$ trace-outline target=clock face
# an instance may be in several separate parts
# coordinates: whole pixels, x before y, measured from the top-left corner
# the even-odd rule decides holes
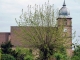
[[[67,32],[67,28],[64,28],[64,32]]]

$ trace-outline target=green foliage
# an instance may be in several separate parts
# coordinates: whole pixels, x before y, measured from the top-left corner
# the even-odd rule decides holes
[[[34,60],[32,56],[28,55],[24,57],[24,60]]]
[[[16,51],[20,54],[18,55],[22,55],[23,53],[24,59],[25,60],[33,60],[33,56],[32,51],[31,49],[23,48],[16,48]],[[20,56],[20,58],[21,58],[21,57]]]
[[[0,60],[1,58],[1,52],[0,54]]]
[[[10,41],[6,42],[5,42],[1,44],[1,48],[2,54],[9,54],[12,50],[13,45],[12,45]]]
[[[2,54],[1,58],[3,58],[3,56],[5,60],[6,58],[8,60],[12,57],[8,57],[11,56],[13,57],[17,60],[33,60],[33,58],[32,51],[28,49],[22,48],[18,48],[15,50],[12,49],[13,46],[9,40],[8,42],[2,43],[1,46],[1,51],[0,51]],[[7,57],[5,57],[5,56],[6,56]]]
[[[69,59],[66,53],[66,50],[64,46],[60,46],[62,47],[58,50],[57,49],[53,56],[57,59],[55,60],[68,60]]]
[[[75,47],[74,54],[75,55],[80,56],[80,45],[78,45]]]
[[[72,56],[72,60],[80,60],[80,45],[75,45],[74,51],[74,55]]]
[[[12,50],[13,44],[12,46],[11,41],[7,41],[9,42],[5,42],[1,44],[1,53],[4,54],[9,54],[13,56],[13,57],[17,59],[19,53],[14,50]],[[1,57],[2,59],[2,56]]]
[[[54,55],[56,59],[57,60],[59,60],[63,58],[63,55],[59,53],[55,53]]]
[[[73,56],[72,59],[73,60],[80,60],[80,57],[79,59],[80,56]]]
[[[1,56],[1,60],[16,60],[12,55],[6,54],[2,54]]]
[[[55,53],[54,56],[56,59],[57,60],[68,60],[68,56],[65,54],[61,53],[57,52],[59,53]]]

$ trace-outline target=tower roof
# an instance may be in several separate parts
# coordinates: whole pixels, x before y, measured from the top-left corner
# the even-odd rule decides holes
[[[63,6],[66,6],[65,1],[65,0],[64,1]]]
[[[59,17],[57,18],[72,18],[70,16],[70,12],[68,8],[66,7],[65,0],[64,1],[63,6],[59,11]]]

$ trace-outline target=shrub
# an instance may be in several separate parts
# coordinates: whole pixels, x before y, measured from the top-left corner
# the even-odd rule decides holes
[[[72,60],[80,60],[80,45],[74,45],[74,55],[72,56]]]
[[[24,58],[24,60],[33,60],[33,55],[31,49],[23,48],[16,48],[16,52],[18,52],[19,53],[18,58],[20,57],[20,58]],[[20,59],[18,59],[18,60],[19,60]]]
[[[74,56],[73,55],[72,60],[80,60],[80,58],[78,56]]]
[[[12,50],[13,44],[12,46],[11,41],[7,41],[9,42],[5,42],[1,44],[1,50],[2,54],[10,54],[10,53]]]
[[[57,60],[59,60],[63,57],[62,54],[58,53],[54,53],[56,54],[54,55],[56,59]]]
[[[65,54],[64,54],[57,52],[59,53],[55,53],[54,56],[56,60],[69,60],[69,57]]]
[[[0,53],[0,60],[1,60],[1,51]]]
[[[24,60],[33,60],[33,57],[29,55],[28,55],[24,57]]]
[[[12,55],[6,54],[2,54],[1,56],[1,60],[16,60]]]
[[[0,60],[1,60],[1,48],[0,50]]]
[[[11,41],[8,41],[1,44],[1,53],[3,54],[7,54],[12,55],[16,60],[18,57],[19,53],[12,49],[13,45],[12,45]]]

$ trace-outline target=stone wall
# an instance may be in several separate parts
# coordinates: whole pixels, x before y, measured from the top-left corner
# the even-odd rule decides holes
[[[10,37],[10,33],[8,32],[0,32],[0,44],[1,46],[2,42],[5,42],[9,40],[10,39],[9,35]]]

